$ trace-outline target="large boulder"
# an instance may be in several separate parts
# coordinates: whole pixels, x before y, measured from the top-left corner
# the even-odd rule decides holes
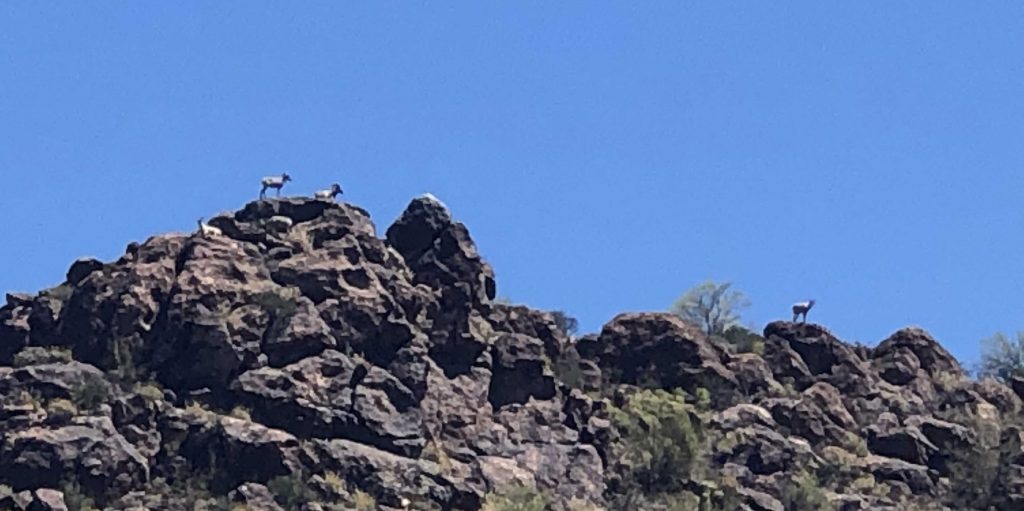
[[[491,404],[496,408],[512,403],[524,404],[531,398],[545,400],[553,398],[556,392],[554,379],[546,360],[543,343],[538,339],[521,334],[504,334],[497,337],[492,348],[492,374],[489,397]]]
[[[733,399],[738,383],[735,376],[723,363],[725,355],[721,349],[709,341],[700,329],[684,321],[674,314],[662,313],[621,314],[604,327],[599,337],[579,339],[577,349],[583,358],[595,361],[612,382],[655,386],[663,388],[681,388],[695,393],[698,388],[709,389],[717,401],[727,402]]]
[[[464,304],[486,304],[495,298],[496,288],[493,270],[479,255],[465,225],[453,220],[447,207],[433,196],[425,195],[413,200],[402,214],[387,231],[387,242],[402,255],[414,275],[414,282],[425,284],[442,292],[442,306],[460,306]]]
[[[65,480],[76,480],[92,495],[103,495],[110,491],[125,491],[139,487],[149,480],[149,463],[114,427],[110,420],[104,417],[79,417],[70,425],[55,428],[33,427],[6,433],[0,448],[0,480],[8,481],[16,490],[45,487],[56,488]]]
[[[343,438],[364,442],[392,452],[414,455],[423,447],[423,429],[417,396],[397,378],[380,368],[356,361],[340,352],[329,350],[316,357],[310,357],[281,369],[268,367],[248,371],[240,376],[233,387],[241,399],[251,407],[253,417],[262,423],[288,431],[301,437]]]
[[[777,321],[767,325],[764,331],[764,337],[768,340],[766,349],[771,349],[775,346],[779,346],[783,349],[787,347],[797,354],[810,374],[798,382],[801,388],[818,381],[828,382],[845,394],[860,396],[871,394],[875,389],[874,380],[871,376],[870,368],[854,349],[837,339],[828,331],[819,325],[781,321]]]

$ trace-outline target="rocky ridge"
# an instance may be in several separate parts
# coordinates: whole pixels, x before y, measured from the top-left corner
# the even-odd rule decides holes
[[[209,220],[224,236],[160,235],[130,246],[118,261],[76,260],[61,285],[34,295],[10,294],[0,312],[0,483],[7,487],[0,509],[190,510],[195,509],[384,509],[459,510],[497,509],[490,497],[519,486],[539,489],[552,509],[684,509],[666,504],[667,493],[703,509],[783,510],[803,506],[793,492],[807,476],[833,509],[1024,509],[1024,456],[1018,392],[993,381],[971,381],[950,354],[921,329],[902,329],[874,348],[844,344],[819,325],[778,322],[768,325],[746,354],[667,313],[622,314],[597,333],[572,340],[548,312],[495,302],[494,270],[480,257],[467,229],[436,198],[416,198],[381,239],[366,211],[352,205],[305,199],[263,200]],[[633,400],[655,389],[671,391],[698,427],[703,472],[641,490],[631,478],[639,462],[620,416]],[[992,466],[987,487],[970,478]]]

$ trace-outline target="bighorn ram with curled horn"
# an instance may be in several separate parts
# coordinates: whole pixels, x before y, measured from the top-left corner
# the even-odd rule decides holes
[[[334,200],[338,195],[343,194],[343,190],[339,184],[332,184],[330,189],[316,191],[313,198],[320,200]]]
[[[280,176],[264,177],[261,182],[262,186],[260,197],[261,200],[265,198],[266,191],[271,188],[276,190],[276,195],[280,197],[280,191],[286,183],[292,180],[291,175],[284,173]]]

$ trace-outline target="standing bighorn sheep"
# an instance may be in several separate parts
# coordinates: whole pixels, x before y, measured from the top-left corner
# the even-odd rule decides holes
[[[263,178],[261,182],[262,186],[260,194],[260,199],[264,199],[266,194],[267,189],[272,188],[276,190],[278,196],[280,196],[281,188],[288,182],[292,180],[291,176],[284,172],[281,176],[268,177]]]
[[[334,200],[336,196],[342,194],[343,190],[339,184],[332,184],[330,189],[317,191],[314,195],[314,198],[320,200]]]
[[[796,322],[798,318],[802,315],[804,324],[807,320],[807,314],[815,304],[815,300],[808,300],[810,301],[796,303],[792,306],[793,318],[793,322]]]
[[[223,235],[222,231],[219,228],[203,223],[204,218],[200,217],[198,221],[198,232],[202,237],[219,236]]]

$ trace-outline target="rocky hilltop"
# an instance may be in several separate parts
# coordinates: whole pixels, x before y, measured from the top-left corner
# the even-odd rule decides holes
[[[0,317],[0,509],[257,510],[415,509],[420,510],[727,510],[1024,509],[1024,455],[1019,393],[994,381],[972,381],[946,351],[922,329],[901,330],[875,348],[847,345],[818,325],[777,322],[737,343],[708,336],[669,313],[627,314],[615,318],[599,333],[572,340],[549,312],[495,302],[495,274],[478,253],[467,229],[436,198],[417,197],[381,239],[366,211],[352,205],[302,199],[264,200],[210,220],[224,235],[166,234],[130,246],[118,261],[78,260],[70,267],[65,283],[35,295],[9,294]]]

